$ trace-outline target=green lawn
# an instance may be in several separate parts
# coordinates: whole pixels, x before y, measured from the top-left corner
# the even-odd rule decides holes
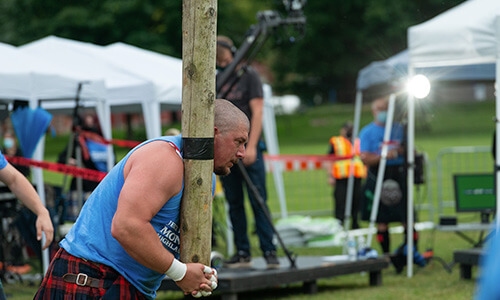
[[[458,266],[454,267],[450,275],[447,271],[436,261],[422,269],[416,268],[414,277],[410,279],[403,274],[397,275],[392,267],[383,272],[383,286],[369,288],[367,274],[356,274],[334,278],[319,280],[319,293],[315,295],[306,295],[301,292],[300,285],[293,285],[285,289],[281,288],[242,294],[240,299],[393,299],[472,299],[475,287],[475,280],[467,281],[459,280]],[[442,148],[457,146],[490,145],[494,128],[492,120],[495,111],[493,101],[454,104],[446,103],[419,103],[416,115],[417,120],[416,145],[417,149],[427,153],[431,162],[435,161],[437,155]],[[353,118],[353,105],[338,104],[311,108],[292,116],[280,116],[276,117],[281,152],[288,154],[326,154],[329,138],[337,133],[342,123]],[[452,259],[453,250],[468,248],[469,244],[454,233],[427,231],[421,234],[420,250],[430,247],[434,249],[435,254],[449,263]],[[58,153],[65,145],[68,137],[47,137],[46,160],[55,161]],[[8,299],[31,299],[36,288],[22,285],[5,284],[6,291],[13,296]],[[341,249],[330,247],[322,248],[291,248],[297,255],[331,255],[340,253]],[[315,193],[321,188],[328,189],[325,182],[320,182],[315,186],[304,188],[299,197],[303,201]],[[53,184],[62,184],[62,176],[46,172],[47,181]],[[158,299],[184,299],[181,293],[162,293]],[[371,118],[369,107],[365,105],[362,116],[362,126],[370,122]],[[395,248],[402,239],[401,235],[394,235],[392,244]],[[259,254],[255,235],[251,235],[254,252]],[[270,206],[273,212],[277,212],[278,206],[270,200]],[[116,157],[122,157],[126,150],[120,149]],[[474,269],[474,276],[479,273]]]

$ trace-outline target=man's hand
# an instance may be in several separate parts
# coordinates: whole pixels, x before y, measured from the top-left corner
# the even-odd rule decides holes
[[[37,216],[36,222],[37,240],[40,241],[42,237],[42,232],[46,233],[45,234],[46,239],[45,244],[44,244],[42,249],[44,250],[49,247],[53,240],[54,235],[54,231],[50,216],[48,211],[45,208],[45,211],[44,211]]]
[[[196,263],[187,263],[187,270],[185,275],[183,279],[175,283],[181,288],[185,295],[191,294],[195,297],[207,296],[211,295],[212,291],[217,287],[217,274],[215,270],[209,267],[202,264]]]
[[[245,150],[245,154],[246,152],[244,159],[242,160],[245,166],[253,165],[252,164],[256,162],[257,156],[257,152],[256,147],[252,147],[248,146],[247,147]]]

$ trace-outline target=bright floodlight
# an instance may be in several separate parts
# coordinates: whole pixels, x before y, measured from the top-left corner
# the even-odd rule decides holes
[[[421,74],[415,76],[408,81],[407,88],[408,92],[414,96],[415,97],[419,99],[425,98],[429,93],[430,91],[430,83],[427,77]]]

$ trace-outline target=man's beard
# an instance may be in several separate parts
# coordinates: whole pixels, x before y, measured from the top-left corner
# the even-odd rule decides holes
[[[214,169],[214,172],[216,175],[223,176],[229,175],[231,172],[231,168],[229,168],[225,166],[221,166]],[[232,161],[233,167],[237,165],[238,164],[238,160],[234,161]]]
[[[217,175],[221,176],[225,176],[229,174],[231,171],[229,170],[231,169],[224,166],[223,167],[219,167],[215,169],[214,168],[214,173]]]

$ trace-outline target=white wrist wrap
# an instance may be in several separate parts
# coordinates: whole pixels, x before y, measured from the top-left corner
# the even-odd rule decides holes
[[[165,274],[174,281],[179,281],[183,279],[186,273],[187,269],[187,268],[186,264],[185,264],[174,258],[174,259],[171,265]]]

